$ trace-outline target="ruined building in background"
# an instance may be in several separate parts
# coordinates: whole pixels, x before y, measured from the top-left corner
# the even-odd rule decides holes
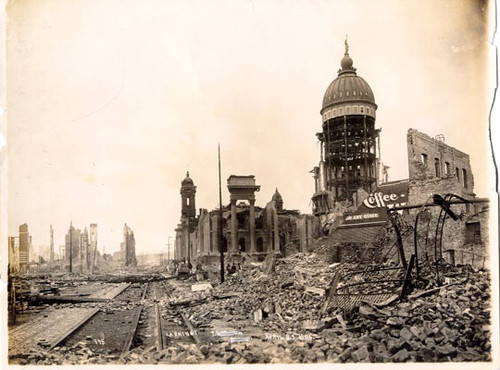
[[[19,272],[24,273],[28,271],[29,267],[29,251],[31,246],[32,239],[29,233],[27,224],[23,224],[19,226],[19,237],[8,237],[9,268],[11,272]]]
[[[91,257],[89,245],[89,238],[88,229],[85,227],[83,232],[81,233],[80,238],[80,261],[83,265],[85,269],[89,269],[90,267],[90,261]]]
[[[98,253],[96,249],[97,235],[97,224],[90,224],[90,236],[87,227],[84,228],[83,232],[79,229],[74,227],[71,222],[68,232],[65,236],[64,257],[65,261],[69,262],[71,254],[72,258],[72,266],[80,271],[90,271],[97,257]]]
[[[80,248],[81,234],[81,230],[74,227],[71,222],[68,232],[65,236],[65,257],[66,261],[70,261],[70,255],[74,263],[76,261],[80,261]]]
[[[29,252],[31,245],[31,237],[28,231],[28,224],[24,224],[19,226],[19,272],[26,272],[28,268],[29,258]]]
[[[126,266],[132,267],[136,267],[137,263],[135,245],[135,239],[134,234],[131,228],[125,223],[123,231],[123,241],[120,246],[120,256],[119,260]]]
[[[313,232],[316,226],[316,220],[310,215],[303,215],[294,210],[284,210],[283,205],[283,198],[277,189],[272,198],[265,207],[255,206],[256,200],[255,193],[260,190],[260,186],[256,184],[254,175],[242,176],[231,175],[227,180],[227,184],[230,195],[230,204],[222,209],[222,236],[219,231],[220,213],[218,209],[210,211],[201,208],[197,216],[194,204],[194,196],[197,189],[189,175],[181,182],[181,220],[176,230],[175,253],[175,259],[179,260],[186,259],[192,260],[200,257],[206,261],[218,260],[220,244],[230,259],[244,257],[261,261],[270,253],[283,255],[294,252],[306,252],[311,245]]]
[[[97,224],[94,223],[90,224],[89,242],[90,248],[89,252],[90,256],[90,267],[91,271],[93,271],[96,264],[97,254],[98,254],[97,249]]]
[[[315,192],[312,198],[313,206],[313,214],[320,217],[323,224],[329,214],[340,215],[347,207],[360,205],[364,198],[383,180],[387,181],[386,167],[380,163],[380,144],[379,139],[380,129],[375,128],[376,112],[377,107],[373,93],[367,82],[357,74],[348,51],[348,46],[346,40],[345,54],[341,62],[341,68],[336,79],[330,84],[325,93],[321,110],[322,120],[322,131],[316,134],[320,143],[321,152],[319,165],[312,170],[315,181]]]

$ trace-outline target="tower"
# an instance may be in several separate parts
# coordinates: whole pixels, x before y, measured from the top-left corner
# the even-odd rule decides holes
[[[27,272],[29,260],[30,241],[30,237],[28,229],[28,225],[26,223],[19,226],[19,267],[21,272]]]
[[[90,227],[89,244],[91,248],[90,250],[91,256],[90,255],[91,261],[90,265],[91,267],[91,272],[93,273],[96,262],[97,248],[97,224],[93,223],[89,225],[91,226]]]
[[[366,81],[356,73],[356,68],[353,67],[353,61],[349,54],[349,47],[346,38],[345,45],[345,54],[341,61],[341,67],[338,71],[338,76],[330,84],[325,92],[321,111],[322,119],[322,131],[316,134],[321,146],[321,153],[319,166],[312,171],[316,182],[316,193],[312,197],[315,215],[329,213],[338,201],[345,201],[352,205],[359,205],[363,198],[358,196],[359,191],[369,193],[378,185],[378,164],[379,134],[380,130],[375,128],[376,112],[377,107],[372,90]]]
[[[180,194],[181,194],[182,206],[181,210],[182,218],[191,218],[196,215],[195,196],[196,192],[196,188],[193,181],[189,176],[189,172],[187,172],[186,177],[181,183],[181,187]]]
[[[195,197],[196,191],[193,180],[189,176],[189,172],[187,172],[186,177],[181,183],[181,188],[180,192],[181,196],[181,232],[183,235],[182,239],[185,241],[185,247],[182,248],[182,252],[180,257],[186,257],[189,262],[192,256],[192,247],[190,237],[192,226],[192,222],[196,215]]]

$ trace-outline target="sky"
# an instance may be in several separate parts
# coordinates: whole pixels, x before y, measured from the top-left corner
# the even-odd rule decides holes
[[[357,73],[371,85],[378,106],[376,124],[381,130],[382,161],[390,167],[389,180],[407,179],[406,131],[412,127],[431,136],[444,134],[446,143],[470,154],[477,196],[487,196],[492,188],[488,134],[488,117],[492,99],[492,27],[487,2],[467,0],[285,1],[233,0],[229,1],[15,0],[7,4],[6,68],[7,84],[7,189],[8,235],[17,235],[19,224],[27,223],[35,245],[48,245],[50,224],[54,228],[56,252],[63,242],[70,223],[81,229],[97,222],[99,247],[108,253],[119,250],[124,222],[135,231],[137,254],[166,252],[169,240],[173,248],[175,229],[180,218],[180,184],[188,170],[197,187],[196,207],[210,209],[218,208],[217,144],[221,146],[223,203],[230,202],[225,182],[230,175],[254,175],[261,190],[256,195],[256,205],[264,207],[278,187],[286,208],[310,213],[314,182],[309,171],[318,164],[320,152],[315,133],[321,131],[320,110],[324,92],[337,73],[344,51],[346,34]]]

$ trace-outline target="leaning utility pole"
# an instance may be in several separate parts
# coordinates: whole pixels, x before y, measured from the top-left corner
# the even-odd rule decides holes
[[[222,203],[221,180],[221,171],[220,148],[220,143],[218,143],[218,164],[219,186],[219,241],[220,263],[220,271],[221,283],[224,282],[224,252],[223,248],[222,223],[223,218],[222,215]]]

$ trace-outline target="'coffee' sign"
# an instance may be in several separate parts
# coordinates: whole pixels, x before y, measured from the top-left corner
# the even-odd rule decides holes
[[[408,204],[408,193],[409,185],[408,181],[398,181],[379,185],[378,187],[374,192],[367,196],[354,212],[344,214],[344,225],[379,223],[387,220],[387,208],[391,208]]]
[[[406,194],[397,194],[393,193],[389,194],[385,194],[381,192],[377,192],[368,196],[363,202],[364,205],[369,208],[382,208],[384,207],[391,208],[395,206],[406,205]]]

